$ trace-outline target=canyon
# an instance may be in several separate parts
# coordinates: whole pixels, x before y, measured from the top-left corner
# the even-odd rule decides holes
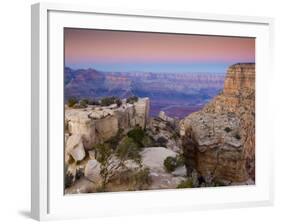
[[[200,79],[200,75],[176,76],[174,81],[169,81],[170,74],[137,73],[121,74],[104,74],[95,70],[66,71],[67,75],[65,79],[66,98],[78,95],[82,98],[88,96],[94,97],[115,94],[122,96],[120,102],[107,105],[97,105],[83,104],[78,100],[75,105],[65,105],[65,194],[80,193],[137,190],[167,189],[197,187],[210,187],[236,185],[255,185],[255,63],[238,63],[229,67],[225,76],[213,77],[208,81],[205,73]],[[163,94],[162,99],[169,98],[173,88],[178,100],[189,100],[193,94],[197,94],[204,88],[208,89],[208,97],[214,96],[209,100],[204,101],[200,100],[192,106],[201,106],[179,118],[166,111],[162,111],[160,107],[151,114],[152,103],[159,95]],[[141,92],[149,92],[148,97],[139,96],[132,101],[129,97]],[[160,92],[156,94],[148,90],[153,86]],[[163,79],[163,86],[156,85],[157,80]],[[134,84],[134,79],[138,79],[138,86],[133,88]],[[188,79],[188,84],[179,84]],[[180,95],[185,91],[187,95]],[[189,86],[192,81],[194,86]],[[176,110],[172,105],[171,110]]]
[[[80,69],[74,70],[67,67],[65,69],[65,77],[64,81],[65,87],[65,100],[74,97],[79,99],[86,98],[94,98],[98,99],[105,96],[116,96],[122,98],[126,98],[132,96],[149,97],[150,101],[150,116],[157,116],[160,111],[166,112],[169,116],[181,118],[189,114],[202,108],[205,104],[222,90],[225,75],[221,73],[202,73],[198,72],[182,73],[160,73],[138,72],[104,72],[93,69]]]

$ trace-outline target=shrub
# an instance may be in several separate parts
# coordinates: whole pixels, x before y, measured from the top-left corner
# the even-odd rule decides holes
[[[80,169],[79,169],[76,171],[75,180],[79,180],[80,178],[84,176],[84,173],[82,168]]]
[[[145,135],[142,140],[141,143],[143,147],[151,147],[155,146],[155,142],[150,136],[146,135]]]
[[[116,150],[116,154],[122,162],[123,161],[130,159],[131,159],[137,162],[140,162],[141,158],[140,154],[139,153],[141,149],[139,145],[131,138],[127,136],[125,136],[121,141],[117,147]]]
[[[149,176],[150,171],[149,168],[146,168],[142,169],[134,174],[132,178],[135,186],[135,188],[139,189],[143,189],[144,188],[148,185],[150,185],[152,181],[150,175]]]
[[[168,173],[169,172],[173,172],[177,167],[177,161],[176,157],[172,157],[171,156],[167,157],[164,161],[164,166]]]
[[[65,179],[64,184],[65,184],[65,188],[67,188],[71,186],[73,182],[73,175],[72,174],[67,172],[65,175]]]
[[[111,149],[109,144],[98,144],[94,146],[95,150],[95,156],[98,162],[100,162],[100,174],[102,178],[102,182],[101,186],[99,186],[101,190],[105,190],[108,183],[116,174],[116,170],[121,166],[121,163],[120,162],[116,164],[112,162],[114,158],[113,150]]]
[[[175,131],[171,137],[175,140],[176,140],[180,137],[178,133],[176,132]]]
[[[105,142],[108,143],[111,147],[111,148],[115,150],[117,147],[120,141],[124,135],[123,136],[124,129],[120,128],[115,136],[112,137],[108,140]]]
[[[227,127],[223,130],[228,133],[231,131],[231,128]]]
[[[127,97],[126,103],[128,103],[132,104],[138,101],[138,97],[136,96],[132,96],[128,98]]]
[[[89,100],[88,104],[91,105],[100,105],[100,102],[98,100],[92,99],[93,100]]]
[[[119,108],[122,104],[122,101],[120,99],[116,99],[115,102]]]
[[[214,185],[215,187],[226,186],[226,184],[222,182],[217,180],[218,181],[214,181]]]
[[[69,172],[68,171],[68,167],[69,166],[65,165],[64,170],[65,175],[64,178],[64,184],[65,188],[67,188],[71,186],[73,182],[74,176]]]
[[[138,146],[142,146],[142,141],[145,135],[145,131],[143,130],[139,127],[135,127],[135,128],[128,132],[127,135],[128,137],[132,139],[137,143],[140,145]]]
[[[178,188],[192,188],[193,186],[193,184],[191,180],[189,179],[190,180],[183,181],[176,187]]]
[[[162,137],[159,137],[156,141],[158,145],[162,147],[166,147],[166,145],[168,141],[167,139],[161,136]]]
[[[83,99],[79,101],[80,106],[83,107],[87,107],[88,103],[89,105],[89,100],[87,99]]]
[[[117,103],[119,101],[121,102],[119,98],[113,96],[111,97],[105,97],[100,100],[100,105],[103,106],[108,106],[112,104]]]
[[[110,147],[110,145],[106,143],[105,144],[99,143],[101,144],[97,144],[94,146],[95,152],[95,156],[96,160],[102,164],[105,164],[113,152]]]
[[[155,132],[158,133],[160,132],[160,129],[157,125],[155,128]]]
[[[67,103],[69,107],[72,107],[79,102],[77,100],[76,98],[69,98]]]
[[[171,172],[175,171],[176,168],[180,166],[183,166],[185,161],[183,155],[179,155],[175,157],[168,156],[170,157],[167,157],[164,161],[164,166],[167,172]]]

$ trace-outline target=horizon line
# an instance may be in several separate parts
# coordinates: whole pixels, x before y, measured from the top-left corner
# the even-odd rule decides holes
[[[110,70],[98,69],[94,66],[87,67],[89,66],[74,68],[73,66],[69,65],[64,65],[64,68],[68,68],[72,70],[94,70],[99,72],[110,73],[150,73],[155,74],[153,73],[160,74],[172,74],[170,73],[177,74],[196,73],[200,73],[204,74],[211,73],[222,74],[226,74],[228,68],[234,65],[239,64],[255,64],[255,61],[251,62],[239,62],[233,63],[227,67],[224,71],[199,71],[201,70],[195,71],[180,71],[182,72],[176,71],[172,71],[168,72],[162,71],[154,71],[136,70],[129,70],[125,71],[115,70]]]

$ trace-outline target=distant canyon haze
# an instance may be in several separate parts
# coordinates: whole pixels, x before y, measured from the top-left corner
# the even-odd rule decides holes
[[[154,117],[158,115],[160,111],[164,111],[168,115],[172,117],[176,117],[181,119],[193,112],[199,110],[223,89],[225,73],[204,73],[198,72],[176,73],[161,73],[139,72],[106,72],[93,69],[72,69],[65,66],[64,74],[65,96],[65,100],[72,98],[81,99],[86,98],[95,99],[99,99],[106,96],[116,96],[120,98],[127,98],[131,96],[146,97],[150,97],[150,116]]]

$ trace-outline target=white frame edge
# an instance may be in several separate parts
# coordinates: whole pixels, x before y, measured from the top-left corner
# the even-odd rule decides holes
[[[47,125],[48,121],[48,115],[47,110],[48,106],[47,76],[47,8],[38,3],[39,4],[32,5],[31,12],[31,80],[31,100],[32,104],[31,111],[31,162],[32,160],[31,169],[31,217],[41,221],[48,213],[47,208],[48,192],[47,163],[48,149],[47,145],[48,141],[47,133],[48,127]]]
[[[53,218],[49,213],[48,202],[48,149],[48,37],[48,11],[66,11],[86,13],[112,14],[128,16],[133,15],[133,16],[177,18],[212,21],[222,21],[240,23],[250,23],[265,24],[269,26],[270,30],[270,51],[271,59],[273,59],[273,51],[274,41],[273,37],[274,27],[274,19],[266,17],[258,17],[231,15],[221,15],[215,14],[174,11],[143,10],[98,8],[91,6],[86,6],[66,4],[48,3],[36,3],[31,6],[31,97],[31,178],[31,217],[37,220],[47,220]],[[273,184],[274,180],[273,175],[273,162],[271,168],[272,174],[270,178],[270,195],[268,201],[250,202],[246,204],[234,204],[229,203],[222,205],[216,205],[215,208],[228,208],[271,205],[273,204],[274,193]],[[213,209],[214,205],[204,205],[199,208],[186,208],[195,210],[202,209]],[[270,72],[273,73],[273,61],[270,64]],[[272,149],[269,153],[273,153]]]

